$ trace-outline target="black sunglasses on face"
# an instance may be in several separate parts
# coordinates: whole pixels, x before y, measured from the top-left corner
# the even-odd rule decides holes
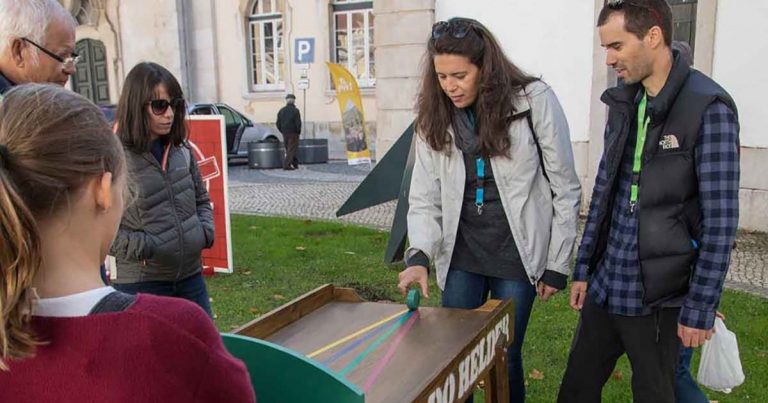
[[[471,20],[459,18],[455,18],[448,21],[440,21],[434,24],[432,28],[431,37],[432,40],[436,40],[448,33],[453,39],[461,39],[466,37],[470,31],[475,27]]]
[[[170,106],[175,110],[178,110],[178,108],[184,106],[185,103],[183,98],[174,98],[169,101],[164,99],[160,99],[152,100],[147,103],[151,108],[153,114],[158,115],[164,115]]]
[[[68,67],[75,66],[80,59],[80,55],[74,52],[71,53],[69,57],[64,58],[47,49],[33,41],[29,39],[24,37],[22,40],[32,45],[41,51],[48,56],[62,64]]]

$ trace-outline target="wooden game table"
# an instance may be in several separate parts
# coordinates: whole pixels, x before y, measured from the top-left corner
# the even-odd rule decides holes
[[[401,304],[366,302],[351,289],[324,285],[235,330],[235,335],[224,335],[225,345],[248,366],[259,402],[420,402],[439,403],[462,402],[473,393],[476,385],[483,383],[487,402],[508,402],[508,379],[505,352],[513,337],[514,310],[511,301],[490,300],[475,310],[422,307],[412,310]],[[259,343],[262,350],[248,354],[242,354],[254,342]]]

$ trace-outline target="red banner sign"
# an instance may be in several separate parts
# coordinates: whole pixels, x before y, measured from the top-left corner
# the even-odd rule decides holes
[[[232,248],[230,225],[229,203],[227,181],[227,157],[225,129],[223,116],[189,116],[188,121],[188,136],[192,152],[197,161],[201,176],[210,196],[215,227],[215,237],[214,246],[210,249],[203,250],[202,255],[204,272],[209,274],[213,271],[231,273],[233,269]]]

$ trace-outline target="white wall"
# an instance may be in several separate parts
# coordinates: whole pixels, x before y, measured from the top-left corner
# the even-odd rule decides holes
[[[501,43],[505,51],[512,61],[530,74],[541,77],[553,87],[563,105],[570,125],[572,141],[589,141],[589,123],[592,80],[594,24],[594,5],[592,1],[556,0],[541,1],[517,0],[436,0],[435,9],[436,21],[458,16],[474,18],[488,27]]]
[[[246,41],[243,15],[240,9],[240,0],[229,0],[223,1],[219,0],[213,3],[214,24],[216,32],[215,38],[218,42],[214,43],[217,50],[216,69],[219,73],[218,94],[221,99],[216,100],[230,103],[234,99],[238,99],[245,91],[247,79],[245,63]]]
[[[186,58],[190,87],[188,97],[191,102],[213,102],[218,101],[218,86],[219,76],[216,68],[217,52],[214,41],[216,35],[214,31],[214,8],[211,0],[185,0],[186,17],[185,21],[188,47]]]
[[[768,136],[766,132],[768,125],[768,114],[766,110],[765,94],[768,93],[768,40],[768,23],[768,1],[744,0],[720,0],[718,4],[716,21],[713,72],[713,78],[728,91],[735,100],[739,110],[741,129],[740,137],[742,146],[751,147],[768,147]]]
[[[149,61],[157,63],[168,69],[178,80],[182,81],[180,48],[178,31],[179,27],[175,1],[135,0],[118,2],[121,31],[123,59],[126,75],[138,62]]]

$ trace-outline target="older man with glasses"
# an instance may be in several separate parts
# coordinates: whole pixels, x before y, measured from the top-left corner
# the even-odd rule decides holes
[[[79,58],[74,52],[75,42],[75,20],[56,0],[0,0],[0,96],[15,85],[26,83],[49,83],[64,86],[69,78],[75,71],[75,66]]]
[[[74,51],[76,37],[75,32],[76,22],[66,9],[56,0],[0,0],[0,102],[3,98],[3,94],[16,85],[28,83],[48,83],[63,86],[74,73],[79,57]],[[108,282],[105,268],[102,264],[101,272],[103,281]]]

